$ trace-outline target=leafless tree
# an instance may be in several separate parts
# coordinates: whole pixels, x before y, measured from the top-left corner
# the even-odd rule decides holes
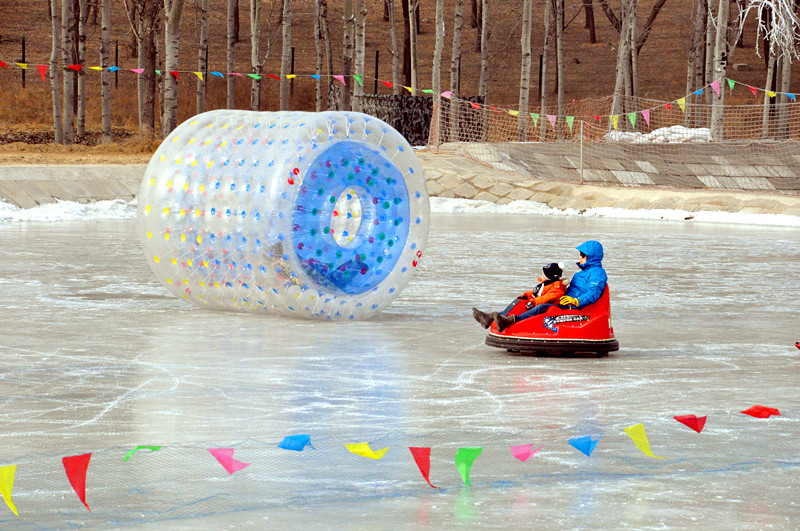
[[[463,24],[463,0],[455,0],[455,8],[453,26],[453,35],[451,55],[450,82],[450,89],[455,97],[460,95],[460,74],[461,52],[461,39]],[[460,140],[459,109],[457,104],[451,100],[449,121],[450,127],[450,142],[456,142]]]
[[[209,0],[201,0],[199,5],[200,15],[200,28],[198,52],[198,70],[202,76],[207,74],[208,65],[207,59],[209,44]],[[202,79],[198,76],[196,83],[196,109],[197,115],[206,111],[207,77]]]
[[[363,78],[365,71],[366,47],[366,26],[367,10],[365,0],[357,0],[355,11],[355,30],[355,50],[354,73],[361,82],[357,82],[353,85],[354,93],[354,110],[361,112],[363,105],[364,88],[363,85]]]
[[[557,78],[557,109],[559,120],[563,117],[565,106],[565,80],[566,78],[564,64],[564,51],[563,53],[564,43],[563,31],[564,29],[564,0],[556,0],[556,56]]]
[[[444,42],[445,27],[444,12],[444,0],[436,0],[435,25],[435,38],[433,59],[432,72],[432,85],[435,101],[437,105],[440,100],[441,86],[441,72],[442,54]]]
[[[397,31],[397,27],[395,13],[395,7],[394,0],[386,0],[388,7],[389,5],[390,27],[390,41],[392,60],[392,72],[393,94],[396,95],[400,94],[400,58],[398,46]]]
[[[58,0],[50,0],[50,10],[51,18],[52,38],[50,62],[50,71],[51,91],[53,103],[54,143],[63,144],[64,140],[62,117],[61,92],[61,72],[62,64],[59,60],[61,55],[60,40],[61,42],[61,12]]]
[[[165,26],[165,71],[162,76],[164,83],[164,87],[162,127],[162,136],[166,137],[178,126],[177,108],[178,104],[178,89],[176,76],[170,73],[179,69],[179,48],[180,28],[184,5],[184,0],[164,0]]]
[[[544,13],[543,17],[544,29],[544,36],[541,71],[540,101],[541,105],[539,126],[540,134],[540,140],[544,140],[546,136],[546,132],[547,122],[545,118],[547,111],[547,95],[549,60],[552,36],[553,34],[553,22],[552,11],[554,0],[544,0]]]
[[[79,137],[85,135],[86,107],[86,87],[85,68],[81,68],[77,73],[77,110],[76,133]],[[88,18],[88,5],[87,0],[78,0],[78,43],[76,63],[80,65],[85,65],[86,61],[86,26]]]
[[[125,0],[126,12],[132,32],[136,39],[137,61],[137,67],[143,70],[137,77],[139,132],[145,135],[151,136],[155,134],[155,124],[156,66],[158,52],[156,44],[163,3],[159,0]]]
[[[234,72],[235,66],[235,49],[236,39],[234,19],[234,13],[236,9],[236,0],[227,0],[227,7],[226,42],[227,43],[226,52],[226,75],[227,79],[226,86],[226,106],[229,110],[235,108],[235,81],[234,76],[230,75]]]
[[[101,66],[103,69],[101,73],[102,127],[104,143],[111,143],[112,139],[111,89],[111,72],[109,72],[110,39],[111,17],[111,0],[102,0],[101,19],[101,45],[100,52]]]
[[[321,30],[325,46],[325,50],[328,84],[330,84],[331,78],[333,71],[333,62],[332,45],[329,22],[328,19],[328,5],[327,0],[318,0],[320,9],[320,18]]]
[[[517,138],[518,141],[525,141],[527,133],[527,121],[530,86],[531,54],[531,40],[532,6],[533,0],[524,0],[522,8],[521,52],[521,69],[519,87],[519,92]]]
[[[589,30],[589,42],[592,44],[596,43],[596,35],[593,2],[592,0],[583,0],[583,6],[585,17],[585,24],[584,28]]]
[[[342,74],[346,84],[342,90],[342,99],[341,97],[342,110],[348,111],[352,110],[351,99],[352,75],[353,71],[354,47],[354,25],[353,0],[343,0],[343,22],[344,28],[343,33],[342,70]]]
[[[75,127],[75,101],[74,103],[75,91],[74,85],[75,77],[75,72],[71,69],[65,68],[64,72],[63,93],[63,123],[64,145],[74,145]],[[75,20],[74,3],[70,0],[62,0],[62,14],[61,18],[62,26],[62,41],[61,45],[62,61],[64,65],[74,64],[73,59],[73,29]]]
[[[489,29],[490,15],[489,0],[482,0],[481,17],[481,66],[479,82],[479,96],[483,97],[484,103],[488,103],[489,71]]]
[[[419,0],[409,0],[409,7],[412,15],[409,19],[410,25],[410,37],[409,41],[410,45],[410,53],[411,65],[410,69],[411,77],[411,93],[414,97],[418,95],[418,53],[417,55],[418,42],[417,35],[419,34],[418,27],[419,21],[417,16],[418,10]]]
[[[315,111],[319,113],[322,109],[322,101],[323,99],[321,73],[322,75],[323,54],[320,15],[320,1],[314,0],[314,39],[316,55],[315,68]]]
[[[292,42],[292,24],[293,0],[283,0],[282,23],[282,43],[280,93],[280,111],[289,111],[289,95],[290,81],[286,77],[290,72],[291,64]]]

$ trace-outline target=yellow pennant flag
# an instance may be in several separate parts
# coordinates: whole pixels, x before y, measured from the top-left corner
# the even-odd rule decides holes
[[[10,465],[8,466],[0,467],[0,493],[8,506],[18,518],[19,514],[11,498],[12,494],[16,465]]]
[[[412,93],[413,92],[412,88],[407,86],[403,86],[403,88],[404,88],[410,93]]]
[[[345,444],[346,448],[351,452],[358,455],[373,459],[381,459],[387,451],[389,447],[377,451],[374,451],[370,448],[369,443],[355,443],[353,444]]]
[[[16,65],[25,70],[27,69],[28,64],[26,63],[15,63]]]
[[[98,71],[102,71],[103,69],[103,67],[101,66],[90,66],[86,68],[88,68],[92,70]]]
[[[611,119],[614,130],[618,130],[618,119],[619,119],[618,115],[612,115]]]
[[[633,441],[641,452],[651,457],[658,459],[664,459],[664,457],[655,456],[651,450],[647,436],[644,427],[641,423],[628,427],[623,430]]]
[[[677,100],[677,102],[679,105],[683,113],[684,111],[685,113],[685,97]]]
[[[508,114],[509,114],[513,116],[517,116],[519,115],[519,111],[515,110],[508,110]]]
[[[296,74],[288,74],[284,77],[286,77],[286,79],[292,79],[296,77]]]
[[[766,91],[766,93],[770,98],[774,98],[776,96],[776,92],[770,91]]]
[[[192,72],[200,79],[198,80],[203,81],[203,76],[202,72]]]

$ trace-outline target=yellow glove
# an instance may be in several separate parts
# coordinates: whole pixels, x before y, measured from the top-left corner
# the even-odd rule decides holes
[[[579,301],[577,298],[566,296],[562,296],[559,301],[560,305],[564,306],[571,305],[577,307],[579,306]]]

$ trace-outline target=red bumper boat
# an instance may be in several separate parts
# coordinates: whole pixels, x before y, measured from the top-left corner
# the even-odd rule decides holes
[[[501,333],[497,331],[496,323],[492,323],[485,343],[490,346],[507,349],[509,351],[530,354],[575,354],[594,353],[600,356],[620,349],[610,322],[610,301],[608,285],[598,301],[579,310],[563,310],[556,306],[551,307],[544,313],[513,324]],[[518,316],[526,310],[526,301],[520,300],[510,313]]]

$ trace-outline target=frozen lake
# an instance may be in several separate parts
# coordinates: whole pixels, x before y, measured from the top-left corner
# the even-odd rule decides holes
[[[0,466],[17,465],[13,496],[21,521],[0,502],[0,528],[33,529],[80,526],[187,529],[200,527],[413,528],[461,526],[564,528],[794,528],[800,525],[800,423],[798,302],[800,298],[799,228],[501,214],[436,214],[421,272],[384,314],[366,322],[315,322],[263,315],[224,313],[195,308],[166,293],[146,264],[131,220],[0,224],[0,331]],[[621,349],[607,358],[523,357],[483,345],[485,333],[471,318],[470,307],[501,310],[513,296],[531,288],[542,264],[556,260],[566,263],[565,278],[575,273],[576,246],[589,238],[604,243],[611,290],[613,323]],[[69,485],[60,458],[93,452],[86,483],[87,512]],[[472,487],[464,487],[452,460],[458,447],[483,446],[471,472]],[[252,464],[230,477],[205,449],[235,448],[235,458]],[[415,466],[408,446],[432,446],[431,490]],[[657,460],[640,453],[622,429],[642,422]],[[285,435],[308,433],[315,448],[298,453],[275,448]],[[389,450],[381,461],[349,454],[343,444],[358,442]],[[567,445],[568,438],[603,435],[590,458]],[[544,447],[524,464],[511,456],[508,446],[529,443]],[[739,412],[755,404],[778,408],[782,416],[759,420]],[[671,418],[683,414],[709,416],[700,435]],[[123,457],[137,445],[162,445],[158,452],[139,451],[126,463]]]

